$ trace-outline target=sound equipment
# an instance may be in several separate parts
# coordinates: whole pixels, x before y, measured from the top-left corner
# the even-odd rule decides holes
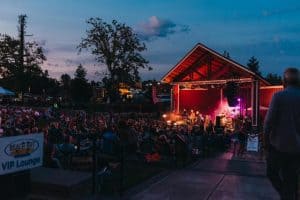
[[[216,127],[220,127],[221,125],[221,116],[216,116]]]
[[[225,95],[227,99],[229,107],[235,107],[237,106],[239,102],[238,101],[237,92],[238,94],[238,84],[235,82],[227,82],[226,85],[225,91]]]

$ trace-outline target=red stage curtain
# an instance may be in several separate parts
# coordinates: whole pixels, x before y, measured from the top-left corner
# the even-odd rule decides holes
[[[191,109],[195,110],[199,110],[202,114],[215,116],[215,112],[218,108],[220,104],[220,89],[196,90],[184,89],[179,91],[179,102],[180,112],[184,109],[191,110]],[[265,87],[260,89],[260,106],[269,107],[272,97],[274,93],[283,89],[282,87]],[[241,104],[244,112],[247,108],[251,108],[251,88],[239,88],[238,93],[238,97],[241,98]],[[173,87],[173,98],[174,106],[177,106],[177,97],[178,87]],[[263,121],[266,113],[266,109],[261,109],[260,116]],[[223,98],[225,98],[225,94],[223,92]],[[251,110],[246,113],[251,114]]]
[[[215,110],[218,108],[220,101],[220,91],[219,89],[199,90],[188,90],[184,89],[186,90],[180,90],[180,96],[179,103],[181,112],[184,109],[191,110],[191,109],[195,110],[199,110],[202,114],[214,114]]]

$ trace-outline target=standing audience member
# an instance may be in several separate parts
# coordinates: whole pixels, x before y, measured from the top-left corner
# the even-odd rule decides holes
[[[238,152],[238,156],[243,156],[245,151],[247,140],[247,131],[245,126],[243,126],[243,128],[238,132],[239,148]]]
[[[266,117],[264,126],[265,144],[268,153],[267,156],[267,175],[273,186],[278,192],[283,200],[297,200],[297,185],[298,181],[297,179],[300,166],[300,94],[299,83],[300,85],[299,70],[295,68],[288,68],[284,73],[284,84],[285,90],[275,93],[273,97]]]

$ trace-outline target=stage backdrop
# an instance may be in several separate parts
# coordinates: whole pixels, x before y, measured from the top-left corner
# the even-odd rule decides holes
[[[220,102],[220,90],[218,89],[200,90],[196,90],[182,89],[184,90],[180,90],[179,101],[180,108],[181,112],[184,109],[191,110],[191,109],[195,110],[199,110],[202,114],[213,114],[218,107]]]
[[[179,92],[179,107],[181,112],[184,109],[191,110],[191,109],[195,110],[199,110],[202,114],[206,114],[214,116],[220,105],[221,95],[220,89],[210,88],[211,89],[204,90],[182,89]],[[269,106],[271,100],[274,93],[283,89],[283,86],[272,86],[268,87],[262,87],[260,90],[260,102],[261,110],[260,115],[263,119]],[[251,88],[239,88],[237,92],[237,97],[241,98],[241,104],[243,111],[248,110],[247,114],[251,114]],[[177,89],[173,99],[176,106],[177,98]],[[223,91],[223,98],[226,97]]]

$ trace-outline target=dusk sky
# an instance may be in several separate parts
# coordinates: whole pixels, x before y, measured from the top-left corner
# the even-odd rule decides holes
[[[77,66],[81,63],[87,68],[89,78],[98,80],[102,77],[95,74],[96,70],[102,73],[104,68],[94,62],[94,58],[88,54],[77,55],[76,47],[84,36],[87,26],[85,20],[91,17],[99,17],[109,22],[114,19],[131,26],[146,44],[148,49],[144,54],[154,69],[150,72],[141,72],[143,79],[155,78],[157,81],[187,53],[195,44],[199,42],[221,53],[225,50],[230,53],[231,58],[244,65],[251,56],[257,57],[260,62],[261,71],[265,74],[271,72],[281,74],[285,67],[300,67],[300,0],[255,0],[247,1],[229,0],[225,1],[209,0],[108,0],[6,0],[0,0],[0,33],[17,36],[17,15],[22,14],[28,15],[27,34],[34,34],[33,38],[28,36],[25,40],[36,40],[44,47],[48,61],[43,64],[43,69],[48,69],[51,76],[58,78],[63,72],[73,74]]]

